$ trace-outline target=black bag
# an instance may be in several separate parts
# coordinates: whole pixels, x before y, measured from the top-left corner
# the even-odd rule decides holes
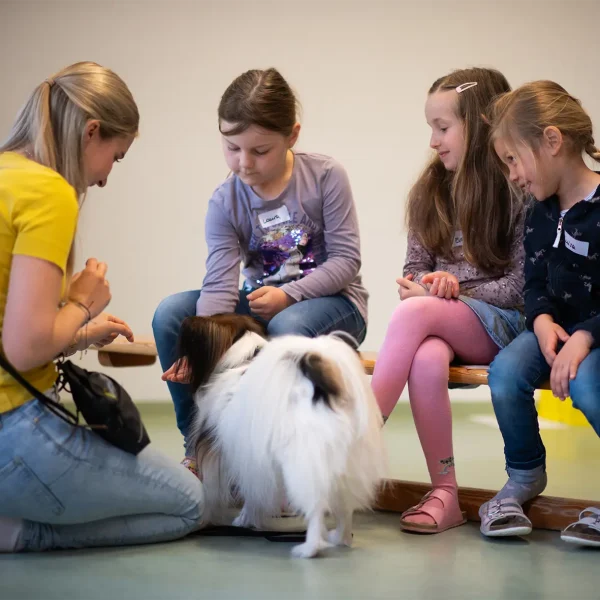
[[[71,393],[77,410],[75,415],[58,402],[46,396],[30,384],[7,360],[0,352],[0,365],[34,397],[44,404],[54,414],[73,426],[87,426],[79,424],[79,415],[81,414],[89,427],[109,443],[129,453],[136,455],[151,442],[142,421],[139,411],[126,390],[112,378],[99,372],[90,372],[77,366],[67,359],[56,362],[59,371],[58,390],[65,389]]]

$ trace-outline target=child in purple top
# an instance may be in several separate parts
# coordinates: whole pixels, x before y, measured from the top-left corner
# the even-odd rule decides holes
[[[162,300],[152,322],[159,356],[174,404],[179,429],[186,438],[193,404],[186,382],[186,368],[175,368],[176,343],[183,318],[194,315],[208,316],[220,313],[250,314],[265,323],[269,335],[297,334],[311,337],[342,329],[362,342],[366,334],[367,294],[359,274],[361,263],[359,230],[352,194],[346,171],[333,159],[324,155],[292,152],[301,130],[296,118],[296,99],[288,84],[275,69],[248,71],[234,80],[222,97],[218,112],[224,155],[232,174],[214,193],[209,203],[205,227],[208,255],[202,290],[179,293]],[[192,470],[196,468],[191,447],[183,463]],[[239,291],[240,262],[245,280]]]
[[[438,533],[466,522],[458,501],[452,442],[452,421],[448,388],[449,364],[455,360],[468,364],[487,364],[524,329],[523,306],[523,212],[521,199],[512,193],[488,145],[489,127],[483,116],[490,102],[497,96],[510,90],[509,84],[501,73],[492,69],[474,68],[455,71],[435,81],[428,93],[425,109],[427,121],[432,131],[430,145],[436,154],[410,192],[408,206],[408,248],[403,276],[397,280],[401,301],[391,319],[372,379],[372,387],[385,419],[389,416],[404,388],[408,384],[411,408],[431,479],[432,489],[420,502],[402,515],[401,528],[424,533]]]

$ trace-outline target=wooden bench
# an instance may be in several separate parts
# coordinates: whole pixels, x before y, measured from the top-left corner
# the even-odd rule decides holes
[[[576,520],[580,511],[596,503],[592,501],[541,496],[524,506],[525,512],[536,528],[560,530]],[[99,350],[98,357],[101,364],[108,367],[128,367],[149,366],[156,362],[157,352],[153,337],[140,337],[133,343],[119,340]],[[378,510],[402,512],[415,505],[430,488],[429,484],[396,480],[386,480],[383,485],[376,504]],[[480,506],[494,496],[495,491],[480,489],[459,487],[459,498],[462,509],[466,511],[469,520],[479,521],[478,510]],[[450,368],[449,383],[475,385],[487,385],[487,368],[475,368],[457,365]],[[377,352],[361,352],[362,361],[367,374],[372,374],[376,363]],[[550,389],[547,384],[542,389]]]
[[[157,352],[155,343],[152,337],[139,337],[132,343],[122,340],[117,341],[105,347],[98,351],[99,362],[104,366],[111,367],[123,367],[146,366],[154,364],[157,358]],[[472,385],[487,385],[487,379],[488,373],[487,368],[476,368],[454,364],[450,368],[449,383]],[[377,352],[363,351],[361,355],[363,365],[367,374],[372,376],[377,358]],[[547,383],[540,389],[551,389]]]

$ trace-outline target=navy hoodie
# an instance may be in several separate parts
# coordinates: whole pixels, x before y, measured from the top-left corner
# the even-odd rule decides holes
[[[553,196],[541,202],[536,202],[526,220],[524,241],[526,254],[525,267],[525,312],[528,329],[533,330],[534,319],[541,314],[550,314],[556,323],[571,331],[584,330],[592,334],[594,341],[593,347],[600,346],[600,185],[590,200],[583,200],[571,207],[565,215],[561,217],[558,196]]]

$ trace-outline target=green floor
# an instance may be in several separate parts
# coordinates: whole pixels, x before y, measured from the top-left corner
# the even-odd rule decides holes
[[[185,599],[355,599],[396,598],[400,600],[427,599],[585,600],[600,599],[600,551],[577,548],[561,543],[556,532],[536,531],[525,540],[483,540],[475,523],[435,536],[420,536],[399,532],[397,514],[370,514],[357,517],[355,531],[355,549],[331,551],[327,557],[311,561],[293,560],[288,556],[289,545],[259,539],[191,537],[178,542],[147,547],[58,552],[35,555],[0,556],[0,600]],[[588,427],[543,430],[549,458],[549,494],[600,500],[600,442]],[[455,405],[455,456],[461,485],[494,488],[504,483],[501,437],[490,416],[489,405]],[[400,405],[385,429],[391,456],[391,477],[426,482],[426,471],[407,406]],[[178,435],[173,431],[171,410],[164,406],[148,405],[143,409],[153,442],[177,459],[180,452]]]

